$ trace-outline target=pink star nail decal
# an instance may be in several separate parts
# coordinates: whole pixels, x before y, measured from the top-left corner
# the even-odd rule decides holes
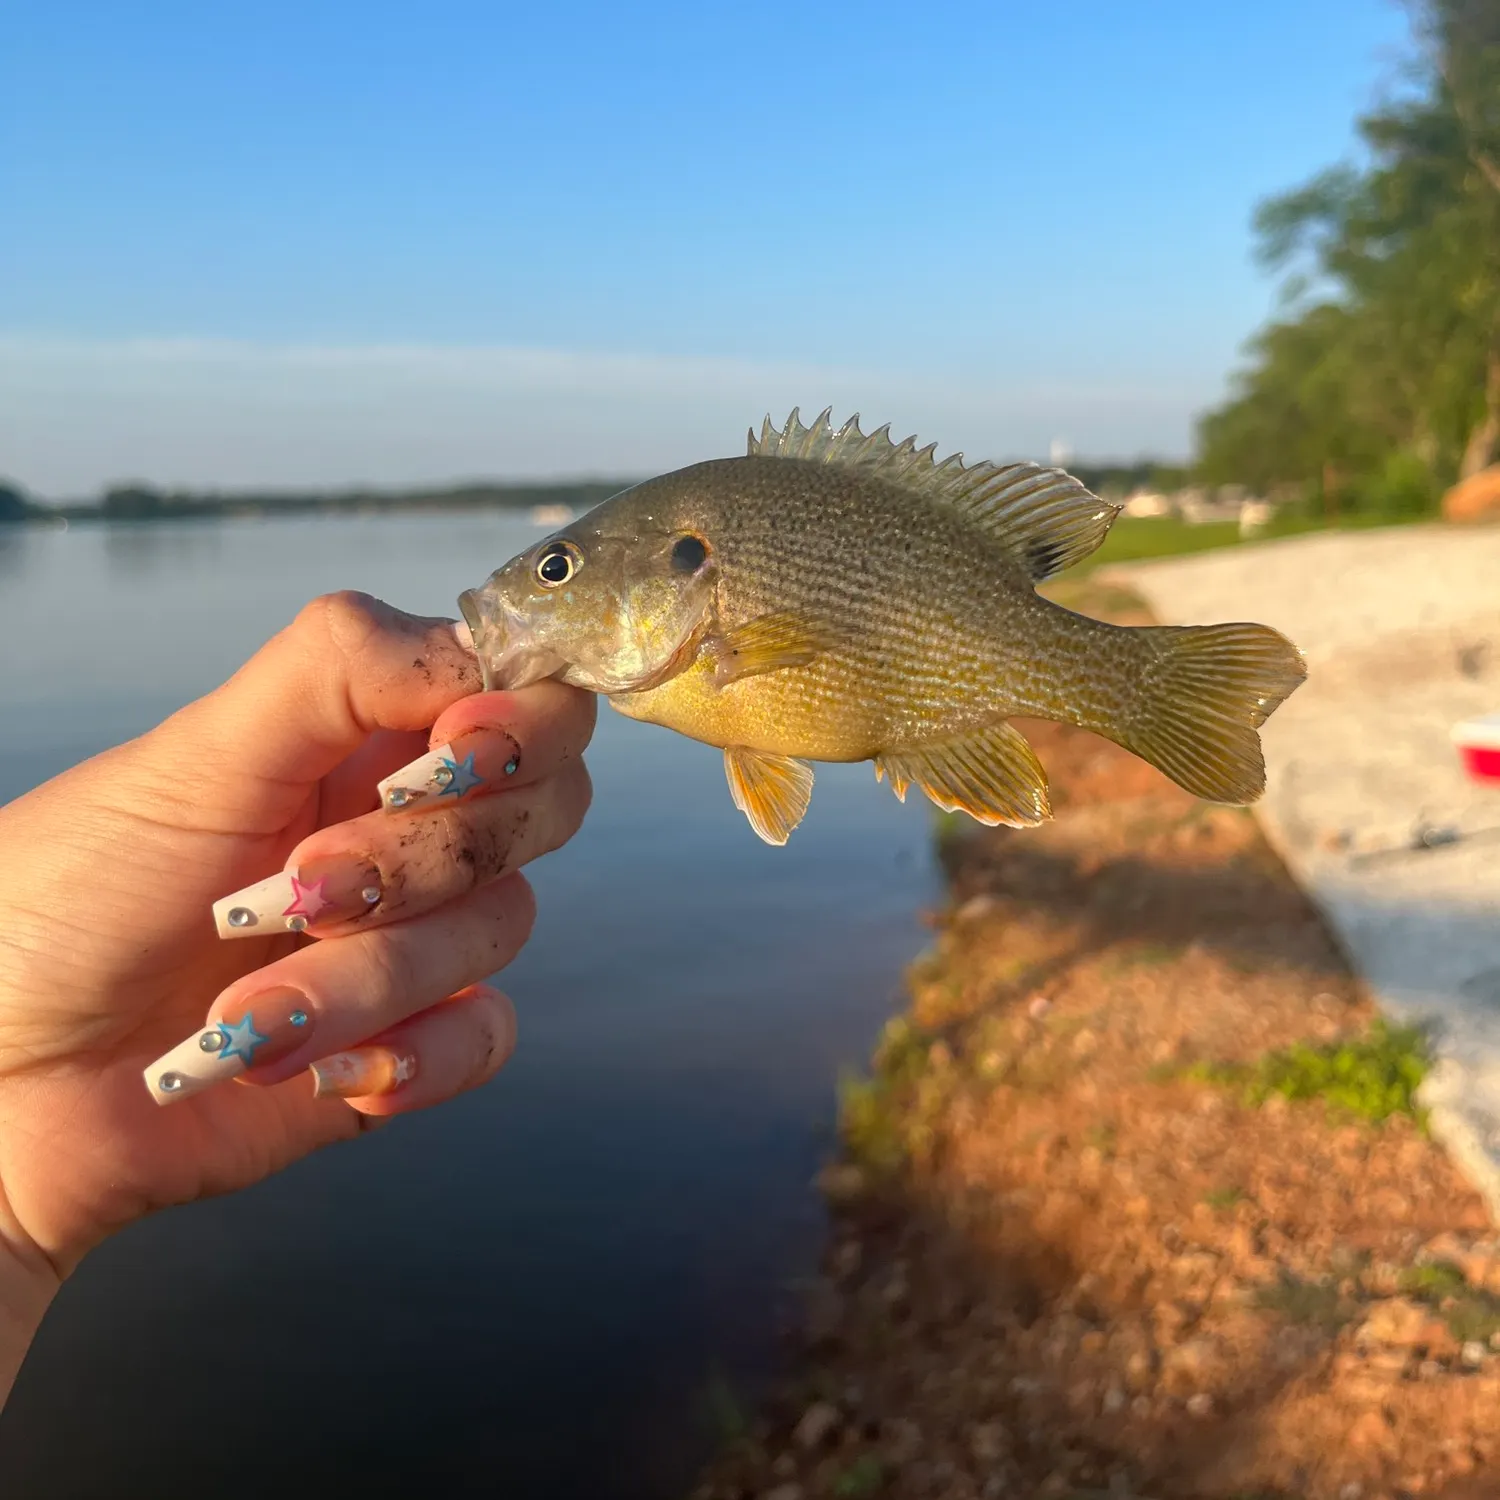
[[[281,914],[287,917],[300,916],[310,921],[315,920],[322,911],[333,904],[325,894],[326,877],[305,884],[292,875],[293,901]]]

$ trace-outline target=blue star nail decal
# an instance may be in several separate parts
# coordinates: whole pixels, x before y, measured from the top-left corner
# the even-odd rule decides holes
[[[452,774],[452,779],[442,790],[439,795],[461,797],[477,786],[484,783],[485,779],[476,772],[474,766],[474,756],[471,752],[461,763],[445,758],[442,763]]]
[[[238,1055],[247,1065],[252,1063],[255,1050],[269,1039],[255,1030],[252,1016],[248,1013],[238,1024],[219,1023],[226,1040],[219,1054],[222,1060]]]

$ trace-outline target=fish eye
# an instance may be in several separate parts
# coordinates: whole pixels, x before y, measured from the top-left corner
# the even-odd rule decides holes
[[[559,541],[549,545],[538,560],[535,570],[538,581],[546,588],[557,588],[567,583],[583,564],[582,554],[571,542]]]
[[[671,552],[671,565],[674,571],[687,573],[694,572],[701,566],[707,556],[707,546],[701,538],[690,533],[678,539]]]

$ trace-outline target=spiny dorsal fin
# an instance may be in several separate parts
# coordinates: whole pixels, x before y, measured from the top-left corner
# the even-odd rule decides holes
[[[959,511],[1016,554],[1034,584],[1081,561],[1099,546],[1121,509],[1098,497],[1065,471],[1023,462],[1000,465],[985,460],[966,466],[958,453],[936,462],[934,442],[918,449],[915,436],[893,443],[887,423],[867,436],[860,430],[858,413],[835,431],[829,407],[809,426],[803,425],[796,407],[780,431],[765,417],[760,435],[749,431],[747,456],[804,459],[868,472]]]

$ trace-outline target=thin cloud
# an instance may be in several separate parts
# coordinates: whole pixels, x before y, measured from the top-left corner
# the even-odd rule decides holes
[[[0,472],[51,498],[85,495],[124,478],[196,488],[394,485],[485,477],[518,478],[644,475],[743,449],[745,430],[768,412],[778,421],[797,403],[806,417],[831,403],[839,419],[858,409],[869,427],[883,422],[972,457],[1045,457],[1057,437],[1079,455],[1181,454],[1203,392],[1078,383],[1069,385],[721,358],[493,347],[290,344],[159,338],[112,341],[0,336]]]

